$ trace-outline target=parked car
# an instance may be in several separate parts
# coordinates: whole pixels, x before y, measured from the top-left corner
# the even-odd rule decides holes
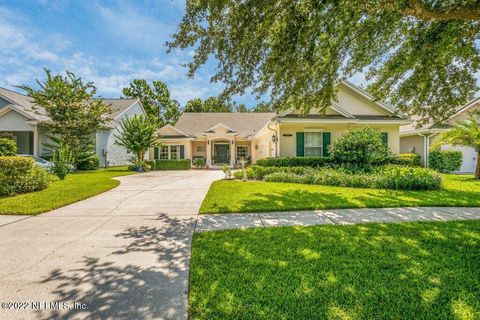
[[[53,163],[37,156],[30,155],[24,154],[20,154],[17,156],[28,157],[29,157],[33,159],[37,165],[45,169],[46,170],[50,170],[53,165]]]

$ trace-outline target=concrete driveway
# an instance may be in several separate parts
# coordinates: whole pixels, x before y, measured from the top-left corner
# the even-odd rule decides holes
[[[211,183],[224,175],[218,171],[172,171],[168,172],[154,172],[118,178],[122,184],[115,189],[100,195],[48,213],[11,222],[0,227],[0,319],[86,319],[187,319],[188,270],[191,240],[198,210]]]

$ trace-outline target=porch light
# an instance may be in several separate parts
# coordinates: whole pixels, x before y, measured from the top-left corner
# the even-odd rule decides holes
[[[210,145],[210,141],[208,139],[207,141],[207,145]]]
[[[231,144],[234,145],[234,141],[232,139]]]
[[[277,142],[278,138],[274,133],[272,136],[272,140],[275,144]]]

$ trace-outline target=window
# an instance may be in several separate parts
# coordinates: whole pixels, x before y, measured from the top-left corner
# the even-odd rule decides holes
[[[168,159],[169,157],[168,158],[169,150],[169,146],[163,146],[159,148],[161,149],[160,150],[159,159]]]
[[[241,159],[242,158],[246,159],[248,156],[248,146],[244,145],[237,145],[237,159]]]
[[[322,151],[323,138],[322,140],[323,133],[321,132],[305,132],[304,135],[304,155],[308,157],[309,156],[322,156],[323,152]]]
[[[174,160],[179,159],[180,159],[180,147],[176,145],[171,145],[170,148],[170,159]]]

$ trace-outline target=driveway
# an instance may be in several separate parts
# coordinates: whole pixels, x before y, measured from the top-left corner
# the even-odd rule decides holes
[[[6,302],[0,308],[0,319],[49,319],[53,318],[72,319],[187,319],[188,270],[191,240],[198,210],[211,182],[222,177],[222,173],[218,171],[181,171],[157,172],[121,177],[121,185],[115,189],[89,199],[34,217],[13,221],[0,227],[0,302]]]

